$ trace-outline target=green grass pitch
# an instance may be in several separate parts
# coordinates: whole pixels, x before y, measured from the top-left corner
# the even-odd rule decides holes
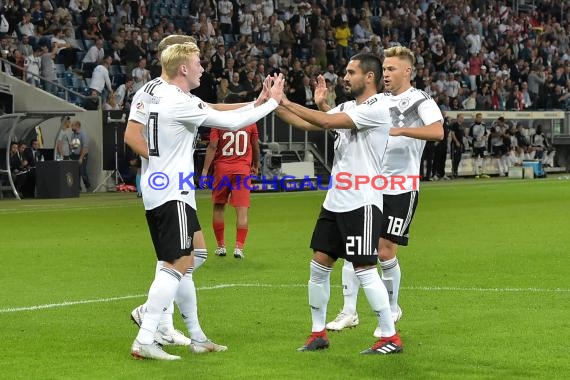
[[[352,330],[330,335],[331,347],[325,352],[299,353],[295,349],[303,344],[310,330],[310,314],[306,299],[310,254],[308,243],[325,193],[253,194],[245,261],[214,256],[215,243],[211,229],[211,209],[207,192],[198,194],[198,213],[209,247],[209,259],[195,274],[201,323],[209,338],[229,346],[229,352],[194,356],[179,346],[166,350],[184,357],[179,362],[135,361],[128,353],[137,330],[128,318],[131,310],[143,301],[154,273],[155,260],[141,202],[131,194],[86,194],[75,200],[0,200],[0,379],[369,379],[566,379],[570,374],[569,346],[570,336],[570,182],[550,179],[529,181],[513,180],[463,181],[426,184],[422,189],[408,247],[399,249],[403,276],[400,303],[405,314],[397,326],[404,343],[405,353],[384,357],[358,354],[374,342],[375,319],[361,291],[359,299],[360,326]],[[339,264],[333,272],[328,320],[334,317],[342,305]],[[226,240],[231,251],[235,233],[233,209],[227,211]],[[185,331],[181,318],[175,316],[176,327]]]

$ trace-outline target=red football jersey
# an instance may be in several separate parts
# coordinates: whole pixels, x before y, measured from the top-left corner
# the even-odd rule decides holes
[[[210,134],[210,140],[218,140],[216,155],[214,161],[214,169],[215,175],[232,174],[243,174],[248,175],[251,171],[253,151],[252,148],[252,141],[257,141],[259,137],[258,134],[257,126],[255,123],[233,132],[212,128]]]

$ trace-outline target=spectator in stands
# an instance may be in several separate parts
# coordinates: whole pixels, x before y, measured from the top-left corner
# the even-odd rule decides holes
[[[57,80],[55,69],[55,64],[54,59],[56,54],[53,48],[50,49],[48,46],[42,45],[41,65],[40,70],[40,74],[43,78],[43,89],[48,92],[53,93],[57,93],[55,83]]]
[[[445,94],[449,97],[451,101],[459,96],[460,87],[460,83],[455,79],[455,77],[454,73],[448,73],[447,76],[447,81],[444,82],[444,88],[443,90]]]
[[[212,65],[211,70],[212,74],[217,78],[221,78],[223,74],[227,67],[226,64],[227,59],[225,52],[225,46],[222,42],[222,44],[218,44],[217,49],[210,59],[211,65]]]
[[[39,87],[41,82],[39,77],[40,73],[41,62],[42,48],[38,46],[34,50],[33,55],[26,57],[25,61],[24,70],[26,81],[30,84],[34,86]]]
[[[31,44],[30,46],[29,40],[29,36],[23,35],[17,47],[21,52],[24,57],[32,56],[34,49]]]
[[[230,93],[229,88],[229,81],[223,77],[217,87],[217,94],[216,92],[217,99],[217,103],[225,103],[227,98]]]
[[[116,102],[115,95],[113,94],[108,94],[108,95],[104,104],[103,105],[103,110],[105,111],[118,110],[124,109]]]
[[[243,102],[246,96],[247,96],[247,92],[240,82],[240,74],[237,72],[233,72],[232,79],[228,86],[229,90],[229,94],[226,98],[226,103],[236,103]]]
[[[146,52],[141,45],[141,41],[139,39],[138,32],[134,31],[131,34],[131,39],[127,40],[125,44],[124,51],[125,63],[127,66],[127,72],[131,72],[138,64],[141,58],[146,56]]]
[[[490,88],[489,84],[485,83],[480,90],[481,91],[477,96],[477,105],[476,109],[481,110],[491,110],[493,106],[492,105],[492,100],[491,95]]]
[[[348,60],[352,54],[350,49],[349,40],[351,39],[352,35],[350,28],[347,20],[335,28],[334,35],[336,42],[336,58],[338,59],[343,58]]]
[[[537,65],[532,65],[530,72],[528,76],[528,90],[530,97],[531,103],[535,103],[537,99],[539,92],[540,86],[544,85],[546,81],[543,68],[537,68]]]
[[[130,110],[130,106],[135,92],[134,87],[134,81],[132,77],[128,76],[125,82],[118,87],[115,92],[115,101],[119,108],[120,109]]]
[[[325,79],[326,86],[327,90],[326,95],[326,102],[328,106],[332,109],[336,106],[336,97],[335,86],[329,79]]]
[[[89,96],[84,99],[82,106],[87,110],[98,110],[101,103],[101,98],[97,90],[93,89],[89,89]]]
[[[35,27],[31,21],[31,13],[27,12],[23,14],[21,22],[18,25],[18,31],[20,35],[28,37],[30,43],[34,48],[38,41],[35,35]]]
[[[228,0],[222,0],[217,2],[218,10],[218,17],[220,22],[220,26],[221,32],[225,35],[232,34],[232,19],[231,21],[233,11],[234,11],[232,2]]]
[[[146,58],[141,58],[138,63],[138,66],[132,70],[131,75],[134,81],[134,89],[135,93],[139,89],[151,79],[150,72],[146,67],[147,62]]]
[[[8,62],[11,62],[14,59],[8,50],[1,50],[0,53],[2,55],[0,55],[2,59],[8,61],[6,62],[4,61],[1,62],[1,71],[6,73],[7,75],[12,76],[14,75],[12,71],[12,67],[11,66]]]
[[[105,100],[109,93],[113,94],[112,84],[109,75],[109,67],[111,64],[113,59],[111,55],[106,55],[97,67],[94,69],[89,87],[93,90],[97,91],[97,95]]]
[[[105,52],[103,48],[104,40],[100,39],[96,39],[94,45],[89,48],[87,52],[82,61],[83,65],[82,64],[82,69],[84,72],[84,76],[90,78],[94,69],[97,65],[105,56]]]
[[[254,81],[255,77],[255,72],[250,70],[246,72],[246,79],[240,82],[247,93],[245,97],[245,101],[252,101],[256,99],[262,88],[262,82],[257,81],[259,80]]]
[[[103,39],[104,37],[99,26],[97,17],[93,14],[89,15],[81,26],[81,31],[83,40],[91,40],[95,41],[98,39]]]
[[[308,76],[304,76],[302,79],[301,85],[295,88],[291,88],[291,92],[289,98],[291,101],[309,108],[313,109],[317,109],[314,99],[313,94],[314,92],[312,87],[310,78]]]

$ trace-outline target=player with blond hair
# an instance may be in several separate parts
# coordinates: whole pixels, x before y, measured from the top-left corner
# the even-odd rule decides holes
[[[146,112],[130,115],[130,121],[139,119],[138,124],[130,124],[131,129],[127,143],[147,160],[141,183],[148,224],[158,260],[157,271],[146,304],[133,311],[133,319],[140,324],[140,330],[131,350],[133,357],[172,360],[180,358],[167,354],[155,341],[158,334],[165,325],[160,323],[165,311],[171,308],[172,300],[176,300],[192,338],[190,348],[192,352],[224,351],[228,348],[211,342],[197,325],[197,313],[195,289],[192,277],[194,262],[192,255],[195,233],[201,230],[195,214],[194,190],[179,191],[174,187],[158,190],[152,186],[152,173],[165,173],[173,179],[179,178],[177,173],[193,172],[194,140],[198,126],[205,124],[224,129],[240,129],[244,121],[254,122],[276,108],[283,85],[282,77],[274,78],[274,88],[271,93],[276,100],[271,100],[257,107],[252,103],[233,111],[219,112],[188,92],[199,86],[203,69],[200,64],[200,51],[192,41],[168,46],[161,54],[163,69],[162,82],[154,85],[138,103],[133,102],[135,109],[145,108]],[[146,137],[143,128],[142,121],[146,123]],[[173,328],[170,322],[170,331],[165,332],[172,333]]]

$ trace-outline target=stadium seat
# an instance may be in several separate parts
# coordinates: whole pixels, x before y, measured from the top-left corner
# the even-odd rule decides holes
[[[121,70],[119,66],[117,65],[111,65],[109,68],[109,74],[111,77],[117,75],[117,74],[121,74]]]
[[[85,48],[85,50],[89,50],[91,47],[95,45],[95,41],[90,39],[86,39],[84,40],[83,40]]]

